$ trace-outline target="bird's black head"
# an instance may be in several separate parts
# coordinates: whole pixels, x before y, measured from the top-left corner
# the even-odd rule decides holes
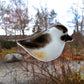
[[[72,37],[68,35],[68,29],[63,25],[54,25],[58,30],[62,31],[61,36],[61,38],[60,36],[61,40],[65,42],[72,41]]]

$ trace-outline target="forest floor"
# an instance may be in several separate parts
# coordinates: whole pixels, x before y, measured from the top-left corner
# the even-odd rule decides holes
[[[71,49],[72,48],[67,49],[66,51],[64,50],[62,54],[61,53],[60,58],[63,57],[65,57],[68,61],[69,59],[78,60],[84,60],[84,49],[83,49],[79,51],[76,50],[76,48]],[[18,53],[18,48],[16,46],[15,48],[9,49],[2,49],[2,52],[0,52],[0,59],[4,59],[4,58],[7,54],[14,53]],[[24,57],[27,58],[25,57],[29,58],[28,57],[27,55],[29,54],[25,54]],[[24,50],[24,52],[25,52],[25,51]],[[81,52],[82,52],[82,53],[81,54]]]
[[[39,69],[38,65],[42,66],[40,64],[41,62],[38,63],[38,61],[36,66],[34,62],[36,62],[31,60],[37,60],[32,57],[30,59],[26,53],[24,56],[25,59],[29,61],[28,62],[22,61],[23,62],[8,63],[4,63],[3,60],[6,55],[6,54],[13,53],[18,53],[18,47],[14,47],[16,48],[8,49],[2,49],[2,52],[0,54],[0,83],[5,84],[14,84],[15,81],[15,84],[28,84],[28,82],[30,82],[29,84],[33,84],[34,80],[35,79],[31,79],[35,76],[33,75],[36,74],[36,76],[37,76],[36,72],[37,73],[43,72]],[[70,65],[71,70],[75,70],[73,71],[78,72],[80,71],[81,77],[84,81],[84,56],[82,52],[81,54],[81,50],[78,51],[74,48],[72,48],[66,49],[66,46],[63,52],[59,58],[55,60],[57,63],[55,64],[57,69],[58,69],[59,72],[60,70],[60,66],[61,64],[59,63],[58,62],[60,59],[64,59],[64,58],[69,62],[69,67]],[[49,62],[47,67],[49,70],[47,71],[52,72],[51,65]],[[62,63],[63,63],[66,61],[64,60],[63,61]],[[46,64],[44,62],[43,65],[45,67],[44,65]],[[47,75],[46,72],[44,74]],[[38,77],[39,79],[39,74],[41,76],[39,73]],[[39,80],[40,84],[41,84],[40,80]],[[82,51],[83,53],[83,48]],[[34,74],[33,71],[35,72]],[[40,73],[42,74],[44,73]],[[17,82],[19,83],[16,83]]]

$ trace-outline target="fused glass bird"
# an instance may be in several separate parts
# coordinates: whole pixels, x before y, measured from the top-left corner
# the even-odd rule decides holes
[[[17,44],[21,46],[23,48],[32,56],[37,59],[45,62],[54,60],[55,59],[60,56],[60,55],[62,52],[64,48],[64,46],[67,41],[71,41],[72,39],[68,34],[68,30],[65,26],[61,25],[52,25],[54,26],[50,26],[52,27],[38,34],[33,36],[30,38],[22,40],[17,41]]]

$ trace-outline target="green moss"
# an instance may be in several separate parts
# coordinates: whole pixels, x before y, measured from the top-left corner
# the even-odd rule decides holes
[[[74,45],[69,45],[69,48],[78,48]]]
[[[16,51],[14,50],[6,50],[2,52],[1,51],[0,55],[3,55],[11,53],[16,53]]]

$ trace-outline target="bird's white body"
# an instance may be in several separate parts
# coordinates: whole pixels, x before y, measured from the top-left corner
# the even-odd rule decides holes
[[[64,46],[66,42],[64,41],[62,41],[66,39],[66,36],[65,39],[64,38],[64,36],[62,40],[61,40],[61,37],[65,35],[67,34],[67,32],[63,33],[64,32],[60,29],[61,30],[57,29],[61,27],[55,28],[57,27],[53,27],[49,29],[42,33],[42,35],[49,34],[51,39],[52,40],[43,47],[39,48],[35,47],[35,48],[24,47],[26,46],[22,45],[19,43],[18,44],[22,47],[32,56],[37,59],[41,61],[48,62],[46,61],[51,61],[55,59],[60,56],[60,55],[62,52],[64,48]],[[30,42],[34,42],[30,40],[26,40],[26,43],[30,41]],[[43,44],[42,42],[41,44]],[[38,44],[38,41],[37,42]]]
[[[59,39],[61,35],[62,31],[60,31],[57,29],[53,27],[54,28],[49,29],[45,32],[43,33],[47,33],[47,32],[51,35],[52,41],[47,45],[43,48],[37,49],[29,49],[30,53],[31,51],[32,56],[42,61],[50,61],[56,59],[59,55],[60,57],[61,52],[62,53],[65,43],[66,42],[62,41]],[[57,31],[57,35],[56,33]]]

